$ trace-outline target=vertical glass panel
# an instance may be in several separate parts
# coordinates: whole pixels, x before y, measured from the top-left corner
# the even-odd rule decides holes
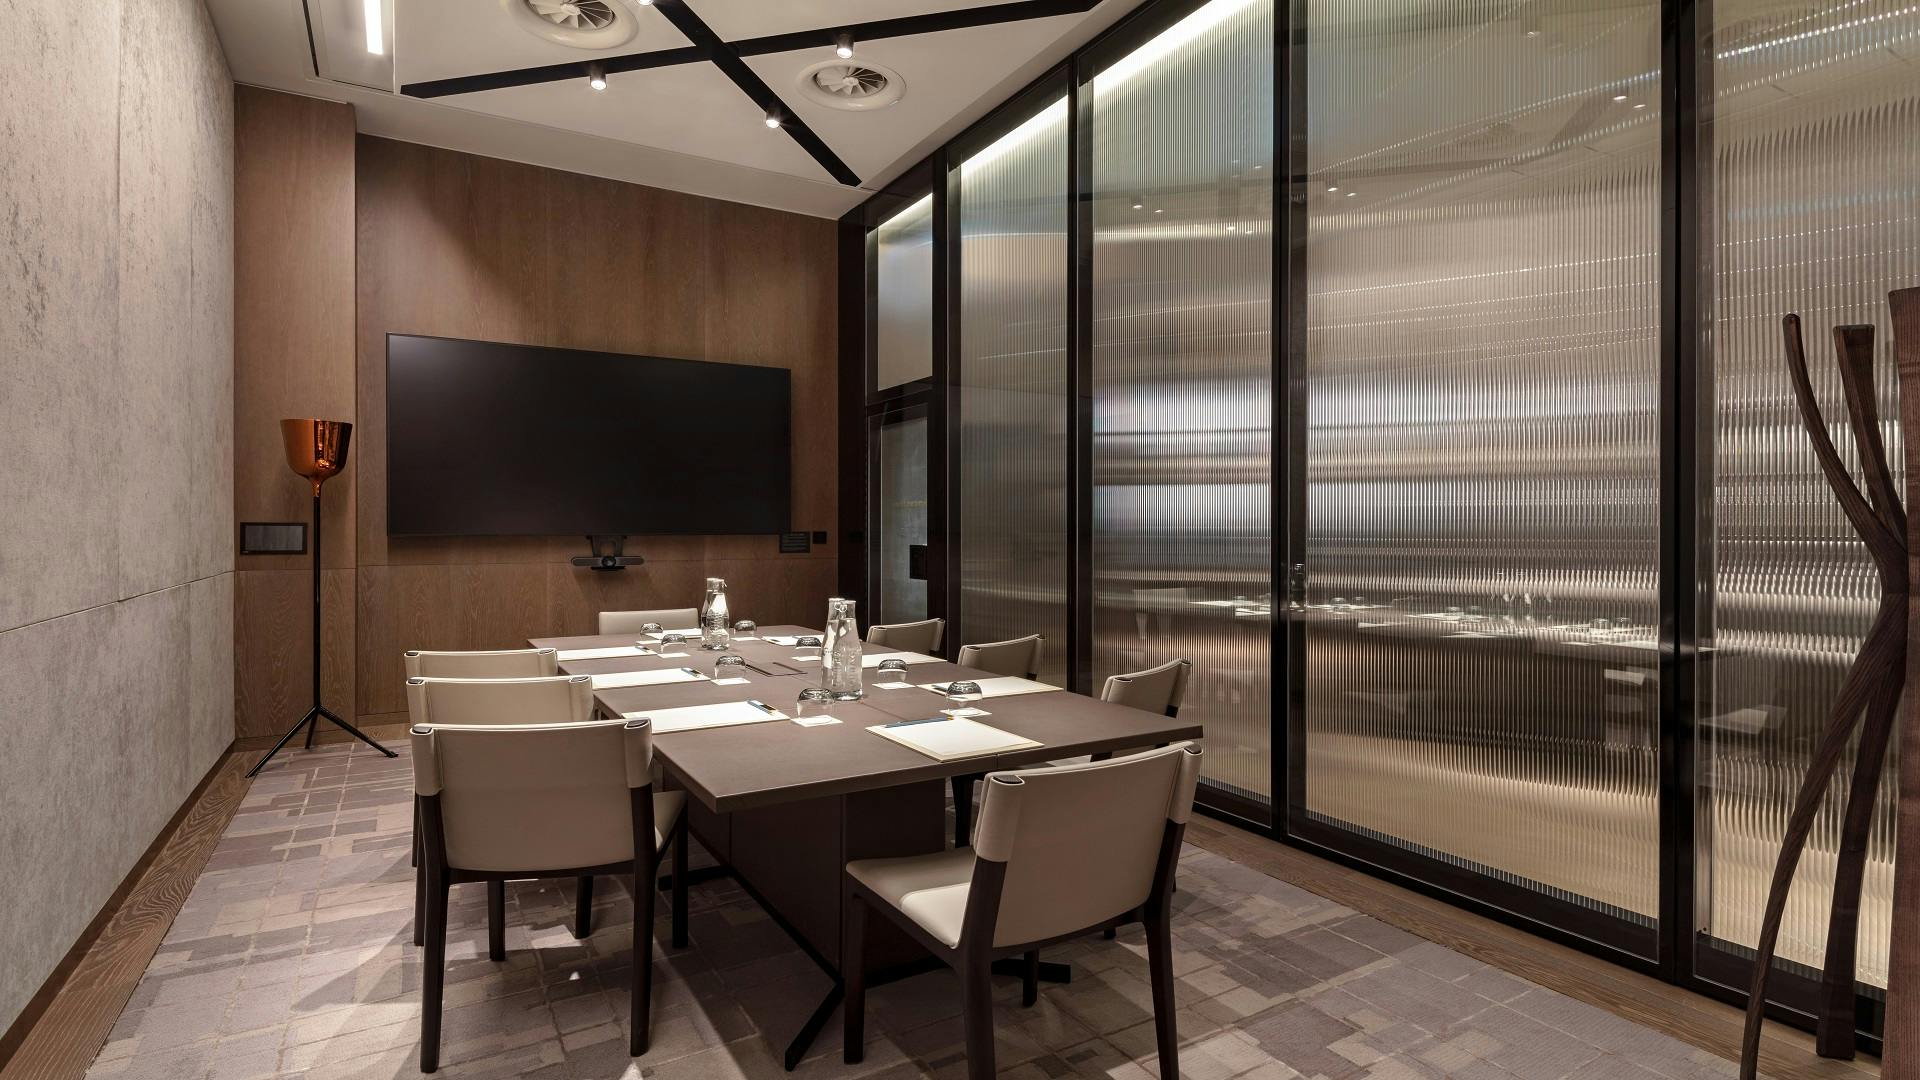
[[[1408,5],[1397,0],[1306,0],[1308,274],[1307,590],[1300,612],[1306,645],[1306,812],[1312,820],[1645,926],[1658,916],[1657,648],[1659,325],[1659,5],[1656,0]]]
[[[881,423],[875,441],[878,545],[875,557],[878,578],[875,609],[869,617],[869,622],[886,623],[924,619],[929,611],[924,566],[927,532],[928,424],[924,416]]]
[[[874,232],[876,303],[874,391],[881,390],[930,377],[932,369],[932,327],[933,231],[932,198],[929,194],[880,224]]]
[[[1206,726],[1203,784],[1271,807],[1270,542],[1273,11],[1273,0],[1213,0],[1099,74],[1092,82],[1092,153],[1093,665],[1096,689],[1107,676],[1185,656],[1195,667],[1181,715]]]
[[[1886,293],[1920,281],[1920,10],[1895,0],[1807,6],[1771,0],[1715,0],[1706,44],[1713,98],[1700,149],[1710,177],[1703,226],[1708,265],[1703,291],[1711,383],[1712,587],[1704,602],[1701,689],[1697,882],[1701,927],[1717,947],[1750,956],[1789,807],[1845,670],[1859,648],[1880,592],[1871,562],[1821,476],[1794,407],[1781,341],[1780,318],[1795,311],[1803,317],[1813,384],[1840,451],[1859,475],[1829,332],[1835,324],[1878,324],[1877,368],[1885,438],[1897,481],[1904,471]],[[1821,965],[1850,754],[1813,830],[1789,903],[1777,952],[1783,960],[1815,968]],[[1858,978],[1874,986],[1886,985],[1890,919],[1896,764],[1889,761],[1870,838],[1861,916]]]
[[[983,642],[1041,633],[1048,639],[1041,679],[1066,685],[1068,545],[1067,274],[1067,111],[1064,97],[959,166],[960,299],[958,504],[954,524],[962,557],[958,643]]]

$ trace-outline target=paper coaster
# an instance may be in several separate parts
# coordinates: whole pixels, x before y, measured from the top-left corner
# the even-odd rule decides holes
[[[876,682],[872,684],[875,688],[893,690],[908,689],[913,688],[913,684],[906,682]]]
[[[813,716],[811,717],[797,717],[792,719],[793,723],[800,726],[809,727],[842,724],[843,720],[830,716]]]
[[[751,681],[745,678],[728,678],[726,679],[718,679],[712,680],[714,686],[721,686],[745,685]]]

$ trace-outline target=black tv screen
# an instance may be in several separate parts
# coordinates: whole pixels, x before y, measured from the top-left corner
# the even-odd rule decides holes
[[[393,535],[526,535],[775,534],[789,529],[789,371],[777,368],[393,334],[387,337],[388,532]]]

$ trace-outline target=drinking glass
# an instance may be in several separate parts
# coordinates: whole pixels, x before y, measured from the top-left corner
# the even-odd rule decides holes
[[[882,660],[878,665],[876,671],[877,680],[883,682],[908,682],[908,664],[903,660],[894,658]]]
[[[685,635],[677,633],[664,633],[660,640],[660,651],[662,655],[671,652],[683,652],[687,640]]]
[[[728,653],[723,653],[716,659],[713,674],[714,680],[731,679],[743,679],[747,677],[747,670],[744,658],[736,654]]]
[[[649,622],[642,625],[641,632],[644,635],[654,634],[655,635],[662,633],[664,629],[660,623],[654,622]]]
[[[797,637],[795,648],[802,650],[818,650],[823,648],[823,640],[819,637],[810,635]]]
[[[757,624],[751,620],[739,620],[734,624],[733,631],[735,638],[752,638],[757,637]]]
[[[965,714],[970,712],[975,715],[986,715],[985,711],[977,711],[974,702],[967,700],[969,697],[978,698],[981,693],[981,688],[977,682],[965,680],[955,680],[948,684],[946,696],[952,707],[939,711],[947,715]]]
[[[807,688],[800,692],[796,701],[795,714],[796,719],[821,716],[830,714],[833,703],[832,695],[824,688]]]

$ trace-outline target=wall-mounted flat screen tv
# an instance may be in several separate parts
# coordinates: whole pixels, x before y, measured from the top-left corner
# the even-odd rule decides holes
[[[526,535],[777,534],[790,528],[790,375],[786,369],[668,358],[390,334],[387,343],[388,532],[393,535]]]

